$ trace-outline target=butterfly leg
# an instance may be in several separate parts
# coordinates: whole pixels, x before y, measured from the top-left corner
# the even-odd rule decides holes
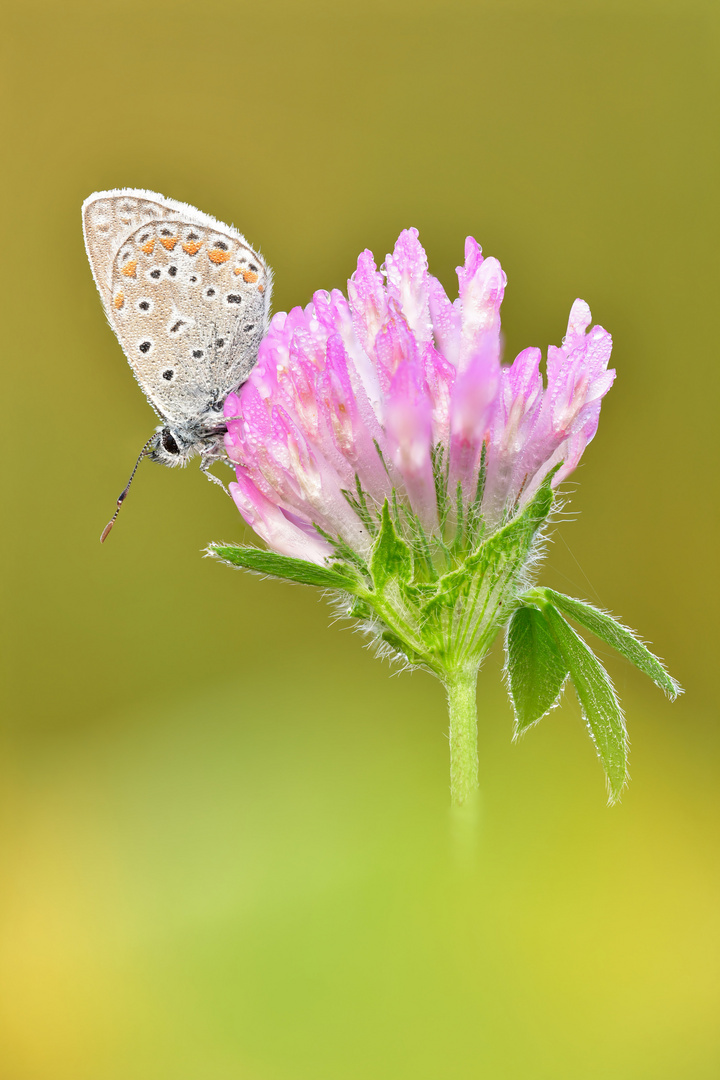
[[[229,491],[223,481],[217,476],[210,471],[210,466],[218,459],[215,457],[210,456],[201,458],[200,469],[202,473],[212,482],[220,486],[227,495],[232,498]]]

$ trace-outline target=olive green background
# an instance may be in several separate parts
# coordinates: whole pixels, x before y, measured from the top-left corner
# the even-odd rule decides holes
[[[3,375],[3,733],[0,742],[0,1076],[9,1080],[437,1080],[454,1075],[491,1080],[705,1080],[720,1072],[718,1021],[717,432],[718,419],[717,7],[683,3],[285,2],[25,2],[5,8],[2,33]],[[360,249],[372,247],[381,262],[401,228],[417,225],[434,271],[451,290],[468,232],[501,260],[509,279],[503,314],[508,353],[561,341],[572,299],[581,295],[615,338],[616,383],[604,405],[599,433],[566,490],[573,495],[540,581],[611,608],[653,642],[688,692],[673,706],[622,661],[606,658],[629,714],[632,783],[620,807],[606,808],[602,775],[572,697],[515,746],[497,646],[479,681],[482,824],[473,867],[457,868],[450,852],[446,724],[441,688],[424,674],[392,676],[312,591],[250,577],[200,558],[208,541],[246,536],[233,504],[199,474],[142,466],[117,527],[103,549],[97,539],[154,420],[105,321],[83,252],[79,205],[91,191],[121,186],[155,189],[237,225],[276,268],[275,311],[306,302],[315,288],[343,287]]]

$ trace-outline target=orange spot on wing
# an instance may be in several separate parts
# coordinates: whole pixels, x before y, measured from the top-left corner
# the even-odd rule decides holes
[[[117,311],[122,308],[124,304],[124,293],[120,290],[114,298],[113,305]]]
[[[227,252],[220,249],[212,249],[208,251],[208,256],[211,262],[217,265],[224,263],[229,260],[231,256],[230,252]]]
[[[154,249],[155,240],[151,239],[141,246],[141,250],[147,255],[151,255]]]
[[[202,245],[202,242],[188,241],[182,245],[183,251],[189,255],[195,255],[199,250]]]
[[[258,275],[252,271],[246,269],[243,273],[244,282],[249,283],[255,283],[258,279]]]
[[[233,272],[235,276],[242,274],[243,272],[241,267],[236,267]]]
[[[178,241],[178,237],[170,238],[161,237],[160,241],[164,248],[169,251],[172,251],[176,245]]]
[[[132,278],[136,277],[137,260],[130,260],[122,269],[122,274],[127,277]]]
[[[258,292],[263,293],[265,288],[264,285],[260,284],[259,286],[258,284]]]

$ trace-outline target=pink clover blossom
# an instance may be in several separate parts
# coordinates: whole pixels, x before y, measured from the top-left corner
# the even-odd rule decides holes
[[[602,326],[591,327],[591,312],[583,300],[574,301],[562,346],[548,349],[546,386],[540,373],[541,351],[525,348],[510,365],[501,363],[500,309],[507,280],[497,259],[484,257],[474,238],[466,239],[464,265],[458,268],[459,297],[451,302],[439,281],[429,274],[426,255],[415,229],[404,230],[380,271],[370,251],[363,251],[348,286],[348,299],[340,291],[316,292],[310,305],[275,315],[260,348],[258,362],[244,386],[225,400],[226,452],[236,468],[237,481],[229,487],[242,516],[272,550],[323,565],[334,551],[327,537],[337,538],[363,557],[368,557],[374,538],[354,504],[357,489],[376,513],[391,496],[410,507],[427,534],[448,536],[456,525],[457,511],[446,514],[438,504],[438,469],[449,501],[469,506],[482,484],[479,512],[487,528],[493,531],[530,501],[549,472],[560,463],[551,483],[555,487],[574,470],[597,429],[601,402],[616,376],[608,367],[613,342]]]

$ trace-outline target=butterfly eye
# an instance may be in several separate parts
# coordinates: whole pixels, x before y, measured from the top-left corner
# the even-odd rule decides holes
[[[175,455],[179,455],[180,450],[176,441],[169,429],[166,428],[162,430],[161,440],[163,448],[169,453]]]

